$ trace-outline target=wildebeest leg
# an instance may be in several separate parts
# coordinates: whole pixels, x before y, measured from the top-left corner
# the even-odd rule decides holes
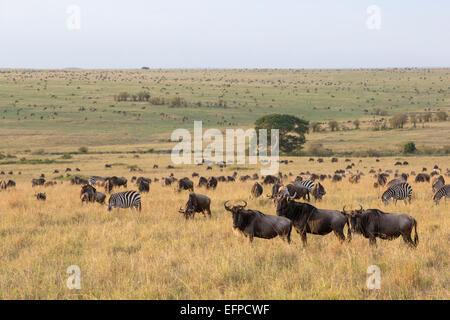
[[[369,237],[369,242],[371,246],[373,246],[377,247],[376,238],[375,236],[371,235]]]
[[[301,234],[302,242],[304,247],[308,246],[307,245],[307,236],[306,231],[303,231]]]
[[[403,233],[402,236],[405,243],[412,247],[415,247],[415,245],[411,237],[411,231],[413,230],[410,230],[409,233]]]
[[[251,244],[253,242],[254,234],[252,233],[249,234],[249,240]]]
[[[207,211],[208,214],[210,219],[212,217],[210,208],[208,206]]]
[[[340,231],[334,230],[335,235],[337,236],[341,243],[344,241],[345,241],[345,236],[343,232],[343,230],[338,230]]]

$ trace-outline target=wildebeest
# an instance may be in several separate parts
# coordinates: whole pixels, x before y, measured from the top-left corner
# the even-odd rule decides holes
[[[208,183],[208,180],[204,177],[203,176],[199,178],[198,187],[206,186],[204,187],[206,187]]]
[[[325,189],[318,181],[317,183],[312,191],[313,196],[316,202],[318,200],[320,201],[326,193]]]
[[[122,186],[126,188],[127,188],[127,180],[125,177],[121,177],[113,176],[114,177],[109,177],[105,178],[105,184],[104,182],[105,191],[108,193],[110,193],[114,187],[118,187]]]
[[[85,202],[97,202],[103,204],[104,204],[106,197],[106,195],[102,193],[97,191],[93,186],[89,185],[84,185],[81,190],[80,195],[80,196],[82,203]]]
[[[180,192],[183,190],[188,190],[192,192],[194,191],[194,185],[193,181],[191,181],[188,177],[184,177],[178,181],[178,192]]]
[[[354,174],[356,175],[351,175],[348,180],[349,180],[350,183],[359,183],[360,179],[360,175],[358,174]]]
[[[46,194],[44,193],[38,193],[36,195],[35,193],[35,197],[37,198],[37,200],[45,201],[46,199]]]
[[[213,176],[209,178],[207,184],[207,189],[216,189],[216,188],[218,184],[218,180],[214,177]]]
[[[76,176],[70,180],[71,182],[71,184],[82,185],[89,184],[89,181],[86,179],[79,177],[80,176]]]
[[[272,175],[268,175],[264,178],[263,183],[264,184],[273,184],[278,183],[280,182],[279,178],[276,177]]]
[[[342,180],[342,176],[337,174],[334,174],[332,178],[332,182],[338,182]]]
[[[44,187],[49,187],[55,185],[57,185],[57,182],[55,181],[47,181],[44,183]]]
[[[346,216],[337,210],[332,210],[318,209],[310,204],[293,201],[290,197],[280,195],[277,199],[277,215],[285,217],[291,220],[295,229],[301,236],[304,247],[307,243],[307,233],[319,235],[325,235],[333,231],[338,238],[342,241],[346,239],[343,231],[346,223],[348,227],[348,233],[347,237],[350,242],[351,238],[351,233],[349,221]]]
[[[377,175],[377,182],[379,186],[384,186],[386,184],[387,180],[387,179],[389,176],[389,175],[385,173],[381,173]]]
[[[256,183],[252,186],[251,193],[252,197],[257,198],[261,196],[263,192],[263,188],[258,182],[254,182]]]
[[[417,174],[416,179],[415,177],[415,182],[430,182],[430,175],[424,173],[421,173]]]
[[[295,184],[290,184],[286,185],[286,187],[291,198],[292,197],[294,199],[298,199],[302,198],[305,200],[310,201],[310,194],[309,190],[306,186],[294,183]]]
[[[32,187],[38,186],[40,185],[44,185],[45,181],[45,179],[44,178],[40,178],[38,179],[32,179]]]
[[[238,230],[244,234],[252,243],[254,237],[266,239],[271,239],[278,236],[290,243],[290,239],[293,223],[287,218],[278,216],[268,215],[256,210],[246,210],[247,203],[244,200],[244,205],[228,206],[229,199],[223,204],[226,210],[232,213],[233,221],[233,228]]]
[[[275,198],[277,195],[279,191],[280,187],[281,187],[283,186],[279,183],[275,183],[272,187],[272,193],[271,195],[267,194],[267,198],[268,197],[272,199],[276,199]]]
[[[4,189],[3,190],[13,187],[17,186],[16,185],[15,181],[11,180],[7,180],[9,181],[0,181],[0,189]]]
[[[141,177],[137,179],[137,184],[139,192],[149,192],[150,190],[150,186],[151,180],[147,178],[146,178]]]
[[[419,240],[417,230],[417,221],[409,215],[405,214],[400,214],[386,213],[376,209],[369,209],[364,211],[362,208],[347,213],[344,206],[343,212],[350,217],[351,228],[352,232],[361,234],[366,238],[368,238],[371,245],[376,245],[376,238],[387,240],[392,240],[397,238],[401,235],[406,243],[414,247],[418,245]],[[415,231],[414,240],[411,238],[413,227]]]
[[[210,208],[211,202],[210,198],[205,195],[199,194],[192,192],[189,194],[189,198],[185,205],[185,209],[180,208],[178,212],[183,213],[186,219],[192,218],[193,219],[195,215],[195,213],[202,213],[205,217],[205,211],[211,218],[211,210]]]

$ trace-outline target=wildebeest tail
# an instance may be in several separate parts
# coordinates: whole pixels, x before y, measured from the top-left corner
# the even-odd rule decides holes
[[[413,223],[414,225],[415,234],[414,239],[414,245],[417,246],[419,242],[419,239],[417,231],[417,221],[414,219]]]

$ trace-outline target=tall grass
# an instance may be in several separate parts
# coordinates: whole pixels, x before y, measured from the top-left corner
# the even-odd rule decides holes
[[[356,237],[349,243],[341,244],[333,233],[326,236],[308,235],[308,246],[303,248],[299,235],[293,232],[291,245],[278,238],[271,240],[257,239],[252,243],[232,230],[231,215],[222,207],[225,200],[247,199],[249,207],[275,215],[275,206],[267,198],[248,200],[252,182],[220,183],[215,191],[196,189],[212,198],[212,218],[208,219],[198,214],[193,221],[185,221],[177,209],[187,201],[188,192],[175,193],[172,187],[164,187],[158,183],[152,183],[150,193],[143,195],[142,212],[127,210],[107,212],[106,207],[96,204],[81,205],[79,197],[80,187],[65,182],[49,188],[32,188],[27,178],[44,168],[23,169],[25,175],[14,190],[0,192],[0,299],[448,299],[450,275],[449,261],[450,219],[450,201],[437,207],[431,201],[431,186],[427,183],[417,184],[412,182],[414,197],[411,205],[405,205],[401,202],[384,207],[380,200],[382,190],[373,188],[373,179],[367,172],[371,166],[392,168],[393,159],[385,160],[380,165],[370,158],[358,166],[366,173],[359,184],[324,182],[327,193],[322,202],[314,204],[321,208],[341,209],[344,204],[355,207],[360,203],[366,208],[380,208],[385,211],[410,214],[417,219],[420,242],[417,249],[410,249],[401,238],[393,241],[378,240],[378,248],[370,248],[367,239]],[[295,173],[308,170],[320,173],[328,173],[345,164],[331,164],[327,158],[324,164],[309,163],[304,158],[294,158],[294,163],[281,167],[281,171]],[[159,160],[160,168],[169,159],[146,155],[144,159],[138,159],[138,165],[146,170],[142,175],[154,177],[168,175],[170,171],[163,169],[151,170],[152,164]],[[368,290],[366,286],[367,268],[375,264],[381,268],[381,290]],[[70,265],[78,265],[81,269],[81,290],[69,290],[65,284],[69,275],[65,272]],[[188,167],[176,171],[176,177],[188,176],[195,170],[206,176],[232,173],[215,171],[211,173],[204,168]],[[408,161],[414,164],[403,171],[416,170],[434,164],[436,159],[415,158]],[[109,176],[112,172],[104,169],[102,160],[94,160],[85,171]],[[39,191],[47,193],[47,202],[39,202],[32,196]],[[114,168],[118,175],[132,176],[125,168]],[[269,187],[265,187],[264,195],[269,192]],[[129,189],[137,188],[129,182]],[[80,160],[79,167],[87,163]]]

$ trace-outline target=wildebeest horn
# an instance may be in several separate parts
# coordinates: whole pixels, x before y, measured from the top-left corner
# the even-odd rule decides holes
[[[247,206],[247,202],[245,200],[241,200],[245,203],[243,207],[245,208]]]
[[[363,211],[363,208],[361,204],[360,205],[360,211]]]
[[[230,201],[228,200],[224,202],[224,206],[227,211],[231,211],[231,210],[227,205],[227,203]]]
[[[344,205],[342,210],[344,214],[346,213],[345,209],[346,205]]]
[[[185,213],[185,212],[180,206],[179,213]]]

